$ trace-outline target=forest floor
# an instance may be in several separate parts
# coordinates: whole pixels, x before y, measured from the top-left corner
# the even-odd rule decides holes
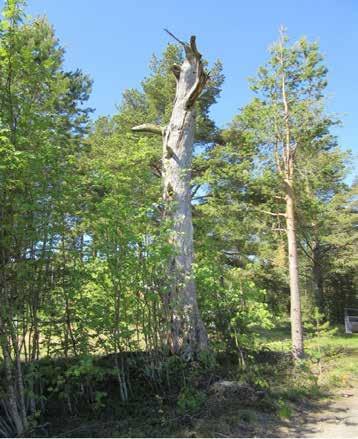
[[[346,355],[328,365],[324,379],[326,388],[329,393],[328,398],[322,398],[314,403],[297,408],[294,416],[289,421],[287,425],[280,430],[280,437],[341,438],[358,438],[358,432],[358,335],[345,339],[346,351]],[[333,339],[331,343],[336,344],[340,342]]]
[[[320,362],[314,362],[310,366],[317,380],[311,387],[308,383],[310,379],[309,374],[302,380],[302,376],[288,380],[284,379],[279,383],[279,373],[271,382],[271,397],[276,410],[267,410],[263,407],[253,405],[245,407],[234,399],[226,403],[223,410],[217,410],[216,416],[212,418],[205,416],[197,421],[193,428],[182,430],[182,436],[189,437],[269,437],[292,438],[358,438],[358,334],[350,336],[341,335],[311,339],[306,341],[306,351],[310,355],[317,351],[317,344],[321,350]],[[272,348],[286,350],[289,340],[279,334],[270,344]],[[286,390],[282,391],[283,386]]]
[[[55,370],[52,363],[42,365],[43,369],[54,375],[62,390],[48,397],[48,409],[40,423],[45,428],[35,427],[30,435],[38,437],[247,437],[283,437],[341,438],[358,437],[358,334],[347,336],[343,334],[323,337],[308,338],[305,343],[307,358],[295,366],[289,356],[290,344],[289,332],[286,327],[263,334],[261,348],[248,356],[248,362],[245,367],[234,361],[235,353],[216,357],[218,362],[215,369],[205,369],[205,364],[186,370],[184,387],[173,390],[184,372],[183,364],[173,362],[175,358],[169,359],[172,378],[171,392],[159,388],[155,390],[145,385],[133,369],[132,373],[134,398],[124,404],[118,398],[118,387],[113,377],[103,379],[102,373],[111,367],[111,358],[102,358],[90,366],[85,364],[65,368],[65,363],[57,362]],[[238,384],[240,390],[221,394],[213,391],[215,384],[221,382]],[[83,385],[93,389],[95,398],[90,406],[86,403],[81,410],[85,394],[75,394]],[[71,387],[63,387],[64,380],[68,386],[72,383]],[[137,363],[138,371],[143,368]],[[67,405],[72,413],[68,414]]]

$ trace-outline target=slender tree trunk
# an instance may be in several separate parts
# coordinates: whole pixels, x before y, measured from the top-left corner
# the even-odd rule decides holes
[[[171,241],[175,253],[170,264],[171,289],[169,297],[169,307],[171,315],[170,347],[173,353],[179,353],[190,359],[198,352],[207,348],[207,334],[200,316],[196,295],[196,289],[192,271],[193,257],[193,233],[191,203],[191,176],[192,154],[194,138],[195,118],[194,104],[204,87],[207,79],[202,63],[201,56],[196,47],[195,37],[191,36],[190,44],[179,41],[185,49],[186,57],[181,66],[173,65],[173,70],[177,83],[175,99],[172,114],[168,126],[164,128],[146,124],[134,128],[135,131],[144,131],[163,134],[163,142],[162,172],[163,180],[163,197],[166,203],[166,216],[172,223]]]
[[[286,179],[285,183],[286,189],[286,222],[288,246],[289,270],[290,297],[291,299],[291,326],[292,348],[292,352],[295,359],[301,358],[304,354],[303,343],[303,337],[301,313],[301,305],[299,285],[298,265],[297,244],[296,240],[295,217],[294,195],[293,193],[292,182],[290,179]]]
[[[315,304],[319,309],[322,312],[324,308],[324,281],[322,271],[321,260],[321,247],[319,241],[315,240],[313,244],[312,257],[312,269],[313,285],[313,289]]]
[[[7,394],[8,398],[6,402],[8,407],[11,420],[14,424],[18,435],[22,435],[26,427],[23,423],[22,417],[18,407],[18,402],[16,388],[14,381],[12,372],[11,361],[6,345],[3,349],[4,362],[4,366],[7,383]]]
[[[295,221],[295,200],[293,186],[294,163],[297,146],[291,135],[290,116],[289,102],[286,90],[286,77],[283,51],[284,41],[284,30],[282,27],[281,32],[280,48],[281,46],[280,61],[282,67],[281,80],[281,87],[283,110],[284,117],[283,122],[285,136],[283,142],[283,154],[282,158],[284,173],[284,180],[286,207],[286,229],[288,244],[289,268],[290,300],[291,311],[290,315],[291,319],[291,329],[292,351],[293,357],[296,359],[302,358],[304,353],[303,340],[303,334],[301,314],[301,305],[299,284],[298,261]]]

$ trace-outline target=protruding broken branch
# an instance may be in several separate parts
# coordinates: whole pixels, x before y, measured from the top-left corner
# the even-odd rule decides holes
[[[194,34],[190,39],[190,47],[193,53],[197,58],[201,59],[202,55],[199,52],[196,45],[196,37]]]
[[[166,147],[167,154],[166,152],[166,157],[167,159],[174,158],[175,156],[175,154],[172,148],[168,145]]]
[[[167,29],[164,29],[164,31],[168,33],[170,36],[184,47],[188,47],[188,44],[180,40],[172,33]]]
[[[190,110],[193,106],[195,102],[204,88],[206,84],[209,77],[209,74],[204,71],[202,60],[202,56],[197,48],[196,42],[196,38],[193,34],[190,38],[189,44],[184,42],[179,39],[172,33],[168,30],[164,29],[170,36],[184,47],[187,58],[190,59],[195,60],[197,71],[195,84],[192,87],[188,95],[186,105],[186,110]],[[181,71],[179,66],[174,65],[172,69],[177,81],[179,81]]]
[[[134,127],[133,126],[132,131],[138,132],[142,132],[160,135],[163,135],[164,133],[165,128],[154,124],[146,123]]]
[[[179,80],[181,71],[181,67],[177,64],[174,64],[172,67],[172,71],[176,79]]]
[[[190,109],[194,104],[197,99],[204,88],[209,77],[205,72],[200,61],[198,61],[198,69],[199,71],[198,78],[191,91],[187,101],[186,108],[186,109]]]

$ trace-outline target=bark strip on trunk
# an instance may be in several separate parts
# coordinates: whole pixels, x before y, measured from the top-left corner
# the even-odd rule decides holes
[[[176,93],[172,113],[168,126],[163,128],[145,124],[132,129],[138,131],[162,134],[163,142],[162,169],[163,187],[163,196],[166,206],[166,217],[171,220],[172,224],[171,242],[175,253],[169,267],[170,271],[171,285],[168,303],[171,315],[170,347],[173,353],[179,353],[188,358],[195,356],[198,352],[207,348],[207,334],[200,316],[197,302],[195,282],[192,274],[193,254],[193,233],[191,203],[191,190],[190,185],[195,123],[195,112],[194,105],[205,85],[208,77],[204,70],[201,55],[197,50],[195,36],[191,37],[189,44],[183,42],[167,31],[173,37],[184,47],[186,56],[181,66],[174,65],[172,70],[176,80]]]

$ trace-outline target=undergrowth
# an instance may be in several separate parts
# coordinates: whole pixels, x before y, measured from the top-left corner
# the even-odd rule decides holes
[[[240,352],[229,352],[205,353],[198,360],[188,363],[175,356],[167,357],[143,353],[121,354],[122,378],[126,380],[129,397],[124,401],[119,386],[115,360],[113,356],[49,360],[43,359],[25,368],[25,379],[32,383],[32,395],[27,395],[28,401],[35,400],[38,408],[31,420],[28,436],[97,437],[152,437],[237,435],[250,437],[259,434],[264,425],[274,433],[276,427],[294,414],[296,406],[305,402],[318,400],[336,388],[351,385],[358,376],[358,337],[339,334],[319,337],[312,335],[306,340],[306,358],[294,364],[289,351],[289,345],[284,348],[286,340],[267,342],[263,336],[260,349],[243,348]],[[245,393],[234,393],[220,397],[212,391],[214,384],[223,380],[238,383]],[[36,401],[36,394],[42,394]]]

